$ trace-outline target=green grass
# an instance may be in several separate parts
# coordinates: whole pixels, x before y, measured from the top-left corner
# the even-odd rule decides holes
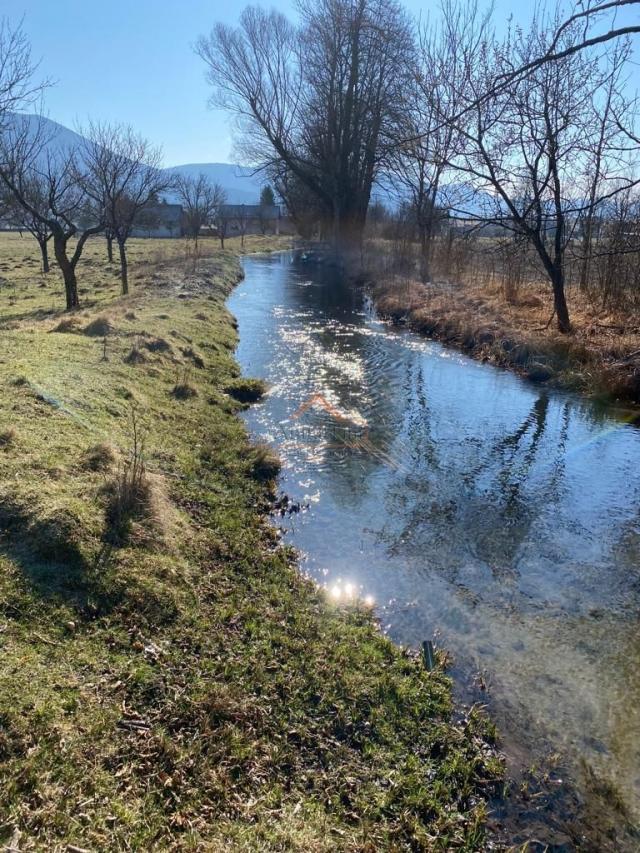
[[[55,850],[70,844],[91,850],[334,850],[481,849],[485,800],[502,771],[489,745],[494,732],[476,711],[454,725],[449,681],[440,668],[428,674],[417,659],[383,639],[364,610],[336,608],[298,574],[290,553],[279,545],[265,520],[275,463],[262,448],[252,448],[237,413],[243,404],[224,389],[243,388],[233,356],[237,336],[224,302],[240,272],[234,240],[223,253],[210,246],[195,275],[180,241],[131,241],[132,294],[120,298],[116,276],[102,257],[104,243],[95,240],[79,270],[84,307],[70,317],[63,312],[58,276],[40,277],[35,244],[11,234],[0,238],[0,508],[0,842],[7,843],[19,829],[21,849]],[[126,531],[114,535],[111,502],[131,458],[134,422],[142,439],[147,499],[127,517]],[[247,250],[269,248],[265,239],[247,240]],[[106,321],[101,335],[89,333],[97,320]],[[195,394],[176,395],[179,384],[187,384]]]

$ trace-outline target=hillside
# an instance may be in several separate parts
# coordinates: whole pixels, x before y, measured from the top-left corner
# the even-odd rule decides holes
[[[201,173],[205,174],[210,181],[220,184],[227,194],[227,202],[234,204],[254,204],[258,202],[261,187],[267,182],[260,176],[255,176],[249,168],[225,163],[202,163],[200,164],[187,164],[174,166],[167,169],[170,173],[192,176],[196,176]]]
[[[223,163],[179,164],[165,170],[171,173],[195,176],[202,172],[213,182],[220,184],[227,194],[227,201],[232,204],[257,203],[261,188],[265,182],[258,176],[254,176],[249,168],[231,164]],[[29,127],[29,133],[35,136],[39,128],[48,142],[47,148],[66,151],[73,148],[82,148],[85,141],[82,135],[49,118],[31,114],[16,114],[9,119],[15,127],[26,122]]]

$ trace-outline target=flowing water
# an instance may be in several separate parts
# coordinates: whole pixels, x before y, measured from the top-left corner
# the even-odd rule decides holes
[[[245,375],[266,378],[271,390],[246,416],[253,435],[276,446],[284,462],[280,488],[303,509],[280,518],[286,540],[301,550],[301,567],[339,603],[357,598],[375,608],[384,630],[397,642],[418,647],[427,638],[451,653],[456,692],[462,701],[484,701],[498,725],[516,787],[497,817],[510,839],[533,837],[558,849],[640,849],[640,842],[622,828],[640,818],[640,430],[620,413],[574,395],[548,390],[379,320],[363,296],[346,286],[334,270],[286,255],[245,260],[246,277],[228,302],[239,323],[238,359]],[[539,770],[524,772],[534,762]]]

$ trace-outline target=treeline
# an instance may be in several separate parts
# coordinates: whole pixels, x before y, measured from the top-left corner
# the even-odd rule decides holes
[[[36,81],[29,43],[21,27],[2,20],[0,24],[0,220],[12,227],[32,234],[40,246],[43,272],[50,272],[49,247],[53,245],[53,255],[63,277],[67,310],[79,305],[77,270],[87,239],[98,234],[105,235],[108,259],[112,263],[114,243],[118,250],[122,291],[125,295],[129,289],[127,242],[135,228],[155,227],[163,196],[170,192],[183,207],[183,228],[187,236],[196,240],[203,226],[219,224],[222,207],[226,201],[224,190],[204,176],[175,176],[162,169],[161,151],[127,125],[92,122],[81,131],[81,141],[75,146],[63,146],[47,122],[36,116],[21,116],[18,111],[32,105],[47,86]],[[219,226],[218,231],[223,244],[226,227]]]
[[[444,219],[466,222],[468,234],[477,234],[478,227],[494,227],[521,256],[531,258],[552,289],[558,328],[566,333],[571,327],[565,292],[569,267],[585,290],[600,283],[611,290],[622,269],[631,286],[638,283],[624,257],[639,255],[638,193],[640,140],[636,127],[637,101],[629,92],[634,37],[640,30],[637,17],[625,26],[617,17],[638,9],[638,0],[578,4],[568,11],[535,7],[527,25],[508,25],[497,33],[495,17],[470,0],[444,0],[435,19],[418,24],[395,0],[302,0],[296,24],[277,12],[247,6],[237,28],[218,24],[210,35],[199,40],[198,51],[207,64],[216,102],[239,115],[239,142],[248,162],[265,169],[302,231],[331,238],[339,249],[361,244],[374,186],[381,184],[396,194],[405,226],[410,225],[420,247],[419,273],[424,280],[431,278],[436,236]]]

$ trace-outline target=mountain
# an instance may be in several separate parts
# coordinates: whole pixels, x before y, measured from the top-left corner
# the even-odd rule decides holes
[[[48,140],[48,148],[66,151],[81,146],[84,142],[83,137],[77,133],[51,119],[32,114],[22,114],[14,113],[6,117],[6,129],[10,132],[14,130],[22,132],[26,124],[30,136],[35,137],[40,130],[43,138]]]
[[[263,177],[252,174],[252,170],[245,167],[223,163],[202,163],[200,164],[188,164],[171,167],[166,170],[171,173],[195,177],[202,173],[212,182],[220,184],[226,192],[228,204],[258,204],[260,192],[266,181]]]
[[[224,163],[181,164],[165,169],[168,173],[197,176],[201,171],[213,182],[219,183],[227,194],[227,202],[234,204],[257,204],[262,186],[267,182],[263,179],[252,175],[252,171],[245,167]],[[30,114],[14,114],[8,118],[7,129],[18,128],[22,129],[26,122],[30,134],[35,136],[39,128],[48,140],[48,148],[66,151],[83,146],[84,140],[81,135],[51,119]]]

